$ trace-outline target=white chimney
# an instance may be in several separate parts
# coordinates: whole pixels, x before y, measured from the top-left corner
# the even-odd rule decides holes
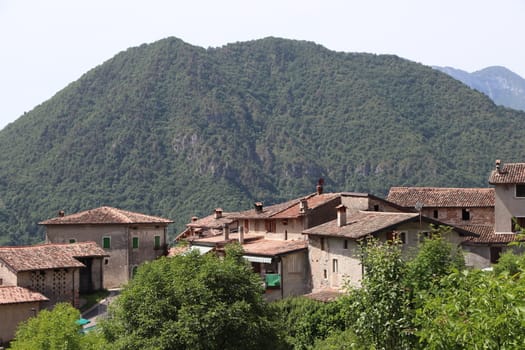
[[[219,219],[222,218],[222,214],[223,212],[222,208],[216,208],[214,212],[214,215],[215,219]]]
[[[238,230],[239,234],[239,239],[238,239],[240,244],[243,244],[244,242],[244,227],[242,226],[240,226]]]
[[[230,231],[229,226],[226,222],[223,226],[223,230],[224,238],[225,241],[229,240],[229,235]]]
[[[299,212],[303,214],[307,212],[308,208],[307,198],[303,198],[300,200],[299,207]]]
[[[337,212],[337,223],[338,227],[341,227],[346,225],[346,206],[343,205],[343,204],[336,206]]]

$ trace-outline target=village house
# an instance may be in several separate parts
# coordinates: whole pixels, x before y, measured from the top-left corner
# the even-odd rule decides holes
[[[52,243],[67,243],[93,241],[98,243],[108,255],[103,261],[104,288],[117,288],[128,282],[135,272],[137,267],[144,262],[153,260],[167,253],[167,226],[174,221],[167,219],[133,212],[105,206],[69,215],[60,212],[59,216],[39,223],[46,227],[46,241]]]
[[[84,242],[69,244],[45,244],[30,246],[0,247],[0,285],[7,286],[16,286],[23,287],[42,294],[49,300],[46,307],[50,307],[60,302],[67,302],[76,307],[79,307],[79,292],[90,292],[102,289],[103,280],[102,267],[102,260],[107,254],[94,242]]]
[[[366,210],[380,211],[387,210],[396,211],[403,210],[399,206],[372,195],[360,193],[323,193],[323,187],[319,183],[315,193],[282,203],[266,206],[259,202],[255,203],[253,209],[236,213],[229,214],[226,219],[216,212],[213,216],[194,221],[186,226],[193,231],[193,235],[186,233],[192,249],[197,249],[203,254],[213,250],[219,253],[226,243],[240,241],[244,251],[244,256],[252,265],[253,270],[261,275],[266,287],[266,300],[280,299],[289,296],[306,294],[312,290],[312,273],[308,259],[308,245],[307,236],[303,235],[304,230],[337,218],[335,208],[342,203],[347,204],[351,211]],[[229,227],[233,224],[233,230]]]
[[[435,219],[453,226],[472,225],[494,226],[494,218],[495,193],[493,188],[451,188],[429,187],[392,187],[388,193],[387,200],[407,209],[414,209],[421,212],[421,215]]]
[[[238,221],[234,217],[240,213],[236,212],[223,212],[223,208],[216,208],[211,215],[201,218],[193,216],[190,223],[186,224],[186,229],[175,237],[175,241],[185,240],[190,241],[194,239],[214,236],[222,234],[224,225],[228,226],[231,232],[237,232],[238,226]]]
[[[0,347],[5,345],[13,339],[19,324],[36,315],[41,310],[43,306],[49,299],[40,293],[18,286],[0,286],[0,313],[1,317],[0,336]]]

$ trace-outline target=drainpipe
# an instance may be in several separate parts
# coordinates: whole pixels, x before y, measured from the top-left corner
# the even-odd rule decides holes
[[[284,299],[284,289],[283,274],[284,268],[283,261],[282,257],[279,257],[279,272],[281,276],[280,280],[281,294],[281,300]]]

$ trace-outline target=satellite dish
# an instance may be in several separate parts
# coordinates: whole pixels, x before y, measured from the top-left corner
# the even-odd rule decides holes
[[[423,203],[422,203],[418,201],[417,203],[416,201],[415,208],[417,211],[421,211],[421,210],[423,207]]]

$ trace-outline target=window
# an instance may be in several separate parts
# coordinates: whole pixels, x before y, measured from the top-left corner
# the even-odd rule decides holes
[[[327,279],[327,270],[325,269],[324,268],[323,273],[324,279]]]
[[[111,247],[111,241],[110,237],[103,237],[102,247],[105,249],[110,249]]]
[[[406,242],[406,232],[403,231],[399,232],[397,231],[387,232],[387,241],[391,243],[400,241],[400,243],[405,244]]]
[[[267,232],[276,232],[276,225],[275,220],[270,220],[270,219],[265,221],[265,228]]]
[[[419,232],[419,240],[420,244],[422,242],[426,239],[430,239],[431,237],[431,233],[427,231],[423,231]]]
[[[138,249],[139,247],[139,237],[133,237],[132,240],[132,248],[134,249]]]
[[[519,232],[523,229],[525,228],[525,217],[513,217],[511,221],[511,231],[514,232]]]
[[[109,263],[109,259],[107,258],[105,259],[104,260],[104,265],[108,265]]]
[[[69,243],[72,244],[72,243],[76,243],[76,239],[72,238],[73,239],[69,239]]]
[[[348,249],[348,240],[345,239],[343,245],[343,249]]]
[[[332,265],[333,271],[334,273],[338,273],[338,261],[337,259],[333,259],[332,261]]]
[[[325,250],[325,240],[323,236],[322,238],[321,236],[320,241],[321,250]]]
[[[469,220],[470,220],[470,210],[467,208],[463,208],[462,211],[462,220],[466,221]]]
[[[437,219],[438,217],[438,210],[434,210],[433,213],[433,217]]]
[[[515,187],[515,196],[521,198],[525,197],[525,184],[516,184]]]
[[[155,237],[154,235],[154,249],[156,250],[160,249],[160,236],[156,235]]]
[[[377,211],[375,212],[379,211],[379,204],[378,206],[377,204],[373,206],[374,210],[375,211]]]

